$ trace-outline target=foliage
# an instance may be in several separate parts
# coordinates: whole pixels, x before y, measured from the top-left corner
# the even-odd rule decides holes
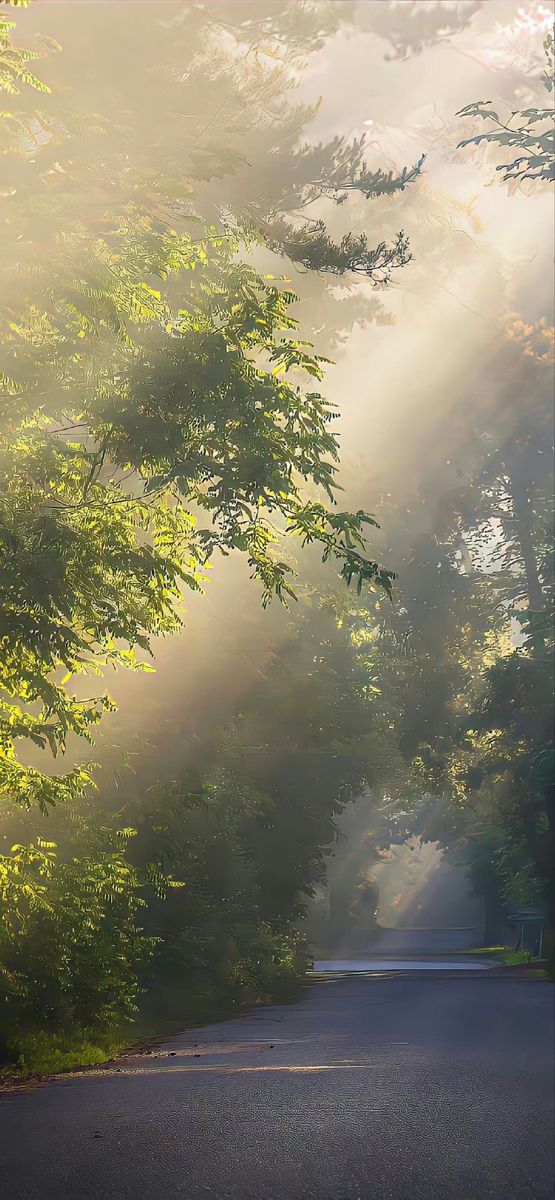
[[[440,212],[420,180],[423,159],[404,169],[372,163],[363,140],[338,138],[314,145],[304,133],[317,108],[297,102],[294,91],[304,58],[352,20],[351,4],[170,5],[163,20],[137,5],[132,24],[125,6],[37,7],[32,28],[42,56],[36,80],[5,34],[0,48],[16,98],[2,119],[2,255],[7,297],[1,315],[0,545],[2,668],[0,740],[6,825],[18,827],[16,847],[0,859],[6,905],[0,936],[8,1050],[36,1068],[95,1061],[117,1043],[121,1022],[141,1004],[197,1018],[295,991],[308,953],[299,925],[320,882],[345,804],[370,790],[381,811],[363,841],[367,870],[382,846],[413,833],[440,840],[455,858],[470,863],[476,885],[496,900],[542,901],[550,891],[549,627],[552,601],[546,439],[550,434],[548,330],[512,318],[477,390],[496,398],[489,407],[467,400],[473,452],[461,447],[456,421],[446,453],[457,466],[444,487],[434,478],[402,504],[384,498],[383,532],[365,511],[338,511],[333,407],[319,392],[326,360],[305,341],[293,315],[297,297],[282,274],[298,266],[299,289],[313,289],[327,343],[342,303],[341,332],[384,311],[353,290],[360,277],[380,292],[412,255],[399,212],[405,189],[420,190],[433,243],[418,269],[440,282],[450,267],[441,230],[459,225],[462,206]],[[152,637],[179,629],[182,592],[200,589],[213,556],[242,551],[267,600],[299,596],[267,663],[220,727],[203,729],[195,751],[178,745],[166,763],[164,736],[179,725],[179,697],[167,699],[163,725],[116,793],[105,781],[92,804],[92,764],[68,769],[74,735],[90,739],[112,702],[86,683],[109,667],[144,668]],[[367,5],[370,22],[381,24],[399,58],[463,29],[480,6],[474,2],[452,6]],[[295,544],[302,544],[312,587],[293,586]],[[318,555],[358,586],[336,593]],[[376,895],[355,869],[357,898],[367,917]],[[385,602],[393,578],[381,561],[394,561],[401,575],[394,607]],[[374,207],[381,214],[378,236],[359,223]],[[44,771],[45,754],[58,756],[57,773]]]
[[[384,811],[383,837],[401,838],[414,833],[439,840],[455,860],[468,866],[478,891],[486,896],[494,934],[503,932],[503,907],[509,904],[553,904],[553,662],[552,457],[548,452],[553,443],[552,380],[552,335],[542,320],[533,327],[512,313],[501,325],[501,337],[482,372],[479,393],[495,396],[494,406],[477,406],[469,417],[479,451],[464,486],[445,495],[431,532],[418,539],[406,528],[407,514],[394,509],[383,521],[384,534],[404,553],[397,559],[402,584],[397,607],[385,611],[385,624],[407,657],[406,701],[394,720],[411,773],[408,796]],[[416,526],[424,525],[431,497],[423,491],[421,522],[416,501],[410,507]],[[385,677],[394,681],[393,660]]]
[[[254,227],[262,232],[270,248],[311,270],[343,276],[352,273],[365,276],[376,286],[390,282],[393,271],[406,265],[410,260],[408,241],[403,232],[399,232],[389,241],[370,247],[367,234],[348,232],[338,241],[330,236],[323,218],[305,218],[305,208],[325,198],[330,199],[337,205],[343,205],[352,194],[359,194],[367,199],[392,196],[402,191],[420,176],[425,159],[423,154],[411,169],[405,168],[400,172],[371,169],[365,158],[365,139],[361,137],[347,144],[343,138],[336,138],[327,145],[302,145],[287,171],[287,185],[266,220],[253,216]]]
[[[55,844],[40,841],[35,844],[13,846],[10,854],[0,856],[2,919],[0,930],[0,953],[3,1000],[3,1035],[12,1046],[20,1047],[25,1058],[25,1035],[40,1030],[56,1032],[68,1030],[86,1040],[90,1029],[105,1035],[135,1011],[136,967],[152,950],[152,940],[143,935],[136,919],[141,903],[139,876],[120,850],[64,862],[57,859]]]
[[[369,277],[375,286],[389,283],[394,269],[405,266],[410,260],[407,241],[402,230],[392,244],[382,243],[375,247],[369,248],[366,234],[345,234],[338,244],[330,239],[322,220],[296,228],[289,226],[281,219],[276,218],[267,228],[268,246],[283,253],[309,270],[325,271],[342,277],[347,272]]]
[[[425,5],[418,0],[381,0],[380,4],[368,5],[368,26],[391,44],[392,52],[385,55],[387,60],[405,60],[421,53],[428,47],[444,42],[468,27],[476,14],[482,8],[482,0],[456,0],[452,3],[441,0]]]
[[[92,782],[91,763],[63,771],[69,738],[91,736],[112,700],[90,695],[84,678],[121,665],[143,670],[152,637],[179,628],[182,590],[200,588],[212,555],[240,549],[262,587],[262,599],[292,597],[291,556],[281,550],[284,535],[319,546],[324,561],[335,560],[345,581],[391,591],[391,574],[365,553],[364,531],[376,522],[365,512],[343,513],[336,506],[337,441],[329,425],[336,413],[317,389],[325,363],[296,332],[293,293],[251,263],[261,244],[288,253],[274,235],[285,213],[298,230],[297,210],[330,192],[339,203],[351,188],[371,197],[404,189],[421,170],[382,172],[366,164],[361,143],[299,149],[294,190],[288,200],[281,183],[244,201],[245,139],[264,156],[276,147],[285,159],[313,111],[288,101],[301,47],[317,47],[336,20],[333,6],[305,5],[289,17],[291,43],[273,59],[277,26],[269,9],[250,23],[236,5],[172,13],[169,23],[111,10],[112,39],[94,13],[64,11],[64,46],[36,18],[35,41],[41,48],[41,72],[29,73],[30,51],[13,49],[10,23],[2,22],[2,83],[18,103],[2,119],[3,268],[8,285],[0,319],[2,339],[0,481],[1,675],[0,790],[11,822],[15,804],[44,815],[62,800],[85,814]],[[189,964],[192,988],[205,989],[214,962],[213,995],[261,1000],[296,981],[303,964],[303,944],[292,923],[333,828],[329,816],[339,802],[333,786],[318,820],[312,810],[296,822],[291,795],[277,801],[247,777],[214,767],[201,782],[201,802],[183,785],[178,801],[165,794],[157,820],[169,832],[161,845],[146,801],[136,807],[138,837],[123,849],[118,843],[119,817],[88,817],[71,829],[60,815],[59,859],[53,842],[26,841],[1,859],[5,906],[0,952],[7,1005],[3,1036],[26,1062],[66,1064],[76,1048],[91,1062],[134,1008],[139,972],[157,944],[156,961]],[[381,284],[409,258],[403,235],[372,250],[364,237],[335,243],[319,224],[322,236],[309,265],[331,274],[360,273]],[[294,826],[300,838],[296,863],[271,887],[272,839]],[[91,67],[98,38],[106,58],[106,87]],[[257,48],[241,67],[228,37]],[[122,79],[121,60],[136,53],[135,77]],[[43,751],[62,759],[58,773],[44,771]],[[167,925],[176,913],[176,936],[156,928],[160,909]],[[90,50],[83,56],[83,21],[90,23]],[[174,115],[192,101],[189,127]],[[298,234],[289,233],[291,258],[299,259]],[[184,46],[192,63],[189,77],[181,72]],[[187,887],[173,887],[172,863]],[[37,830],[35,814],[22,827]]]
[[[134,174],[124,196],[100,195],[92,217],[78,216],[82,171],[89,171],[96,140],[64,97],[64,120],[54,104],[44,145],[34,149],[47,168],[54,141],[61,174],[56,206],[58,228],[49,230],[49,250],[36,267],[36,208],[50,222],[44,203],[48,168],[33,185],[31,199],[16,210],[6,266],[12,287],[3,315],[2,517],[5,673],[2,727],[3,794],[43,806],[80,793],[89,781],[89,770],[45,779],[17,758],[14,742],[20,737],[62,753],[69,732],[87,736],[111,701],[78,699],[69,689],[76,674],[116,664],[136,665],[135,648],[148,649],[150,635],[177,628],[180,588],[199,588],[203,568],[214,551],[243,550],[263,588],[263,600],[293,595],[287,563],[276,554],[274,526],[321,545],[324,558],[337,560],[344,579],[390,588],[391,575],[364,554],[363,528],[372,519],[363,513],[340,513],[302,494],[305,482],[323,491],[334,504],[337,440],[328,428],[335,412],[317,391],[301,390],[302,376],[321,380],[323,363],[295,333],[292,293],[265,279],[242,258],[251,241],[233,219],[213,226],[169,197],[175,229],[160,209],[164,178]],[[122,140],[98,117],[103,160],[111,153],[111,178],[117,177]],[[206,172],[192,155],[180,176],[185,196],[200,186]],[[388,273],[386,246],[378,249],[374,269]]]
[[[514,321],[508,322],[506,346],[513,388],[518,381],[528,399],[507,439],[489,454],[483,472],[478,475],[477,543],[469,536],[469,546],[481,557],[500,607],[521,631],[517,648],[499,657],[486,671],[484,691],[475,712],[475,727],[485,743],[485,754],[479,754],[476,766],[483,778],[482,795],[487,789],[503,834],[496,852],[504,896],[514,902],[533,903],[539,896],[549,903],[552,885],[553,777],[552,719],[553,625],[552,501],[550,497],[550,463],[545,451],[553,439],[551,400],[552,366],[548,332],[541,323],[536,328]],[[485,550],[482,534],[484,518],[502,532],[501,542]]]
[[[48,87],[37,78],[29,69],[28,64],[39,57],[38,53],[23,48],[11,46],[9,35],[11,30],[15,27],[15,23],[0,15],[0,62],[1,66],[0,81],[0,90],[11,96],[18,95],[21,90],[21,85],[27,85],[37,91],[49,91]],[[10,114],[2,113],[2,119],[6,119]]]
[[[272,553],[276,540],[270,520],[278,518],[290,533],[321,546],[324,559],[337,559],[344,577],[390,588],[390,574],[364,555],[363,526],[373,520],[365,513],[340,513],[303,497],[298,480],[309,480],[333,498],[337,439],[327,430],[333,411],[317,391],[303,393],[285,378],[288,372],[302,370],[319,379],[322,369],[305,344],[289,335],[294,324],[286,309],[293,297],[262,281],[252,268],[234,263],[229,248],[212,250],[210,266],[203,270],[204,249],[189,250],[198,268],[188,289],[187,303],[141,352],[114,334],[113,349],[119,360],[118,396],[112,396],[104,370],[90,378],[95,352],[91,310],[76,317],[93,344],[64,362],[52,412],[29,406],[30,380],[53,329],[37,332],[27,359],[24,420],[4,423],[2,514],[5,672],[4,743],[6,747],[6,790],[29,802],[35,776],[17,765],[12,744],[17,736],[63,751],[68,730],[85,735],[109,701],[78,701],[65,687],[74,674],[110,662],[134,666],[134,647],[148,648],[148,634],[176,629],[180,585],[198,588],[202,567],[215,551],[243,550],[263,588],[263,600],[293,594],[287,562]],[[71,395],[88,376],[91,398],[78,413],[71,413]],[[24,350],[14,356],[19,390],[28,331],[18,327]],[[39,701],[43,707],[39,717],[29,715],[24,706]],[[66,682],[52,681],[52,671],[64,669]],[[78,788],[83,780],[58,785]],[[65,440],[77,434],[86,441]]]
[[[72,1028],[70,1032],[55,1033],[41,1028],[24,1032],[20,1030],[8,1042],[6,1048],[11,1057],[15,1055],[18,1072],[24,1076],[48,1075],[60,1073],[71,1070],[77,1067],[84,1068],[105,1062],[121,1051],[122,1045],[122,1034],[118,1031],[107,1031],[94,1028],[82,1031]]]
[[[498,113],[491,108],[492,100],[474,102],[464,107],[457,115],[491,122],[492,126],[487,132],[478,134],[459,143],[460,147],[485,144],[499,146],[516,154],[512,161],[497,165],[496,171],[503,172],[502,178],[504,182],[519,183],[526,180],[536,183],[544,181],[555,182],[555,131],[554,127],[555,113],[552,107],[548,108],[534,107],[511,113],[505,120],[500,119]],[[553,87],[553,36],[551,33],[545,41],[546,65],[545,84],[549,92]]]
[[[391,725],[395,710],[380,688],[380,667],[371,635],[362,636],[375,621],[364,600],[329,592],[322,595],[316,585],[306,592],[274,646],[267,669],[259,673],[219,732],[208,729],[193,747],[185,743],[180,757],[172,738],[169,765],[164,750],[167,724],[180,719],[166,704],[149,739],[149,750],[135,756],[135,776],[119,782],[120,811],[140,830],[131,850],[159,862],[162,872],[170,868],[189,885],[169,901],[152,929],[161,935],[160,958],[178,978],[179,962],[170,958],[174,939],[181,952],[186,938],[188,978],[210,978],[226,955],[217,939],[255,915],[272,929],[285,932],[305,916],[307,904],[324,878],[325,850],[336,842],[336,820],[349,802],[371,786],[379,796],[386,787],[390,794],[407,776]],[[145,792],[145,773],[158,772],[162,784]],[[199,939],[209,939],[199,971]],[[383,646],[383,663],[388,660],[388,649]]]
[[[504,956],[503,962],[508,966],[526,965],[532,961],[532,956],[530,952],[525,950],[521,950],[517,951],[508,951]]]
[[[348,0],[339,7],[331,0],[302,0],[293,8],[287,3],[263,0],[254,9],[249,2],[241,0],[210,0],[195,5],[197,21],[202,21],[202,27],[211,26],[230,32],[255,49],[257,53],[274,58],[281,48],[291,57],[304,59],[307,54],[321,49],[328,38],[353,20],[355,6]]]
[[[206,1002],[266,1001],[283,987],[294,986],[304,966],[303,939],[291,925],[291,901],[277,913],[268,903],[260,848],[255,841],[276,807],[275,801],[257,791],[246,777],[216,766],[197,785],[187,778],[142,800],[130,809],[137,822],[138,836],[133,848],[135,858],[153,858],[164,876],[170,869],[186,879],[187,886],[160,903],[150,905],[145,925],[159,939],[153,965],[154,979],[187,980],[187,995],[203,994]],[[282,862],[281,872],[289,868]]]

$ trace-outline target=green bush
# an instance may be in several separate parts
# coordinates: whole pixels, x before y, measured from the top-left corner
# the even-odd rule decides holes
[[[68,862],[58,861],[54,844],[39,842],[35,845],[12,847],[11,853],[0,857],[0,897],[3,905],[0,920],[0,987],[4,998],[1,1033],[5,1051],[34,1069],[44,1059],[64,1066],[67,1043],[72,1061],[97,1061],[103,1056],[107,1037],[136,1011],[137,965],[150,954],[154,940],[145,936],[135,921],[143,901],[139,893],[140,876],[119,850],[95,858],[75,858]],[[74,1056],[75,1044],[82,1044],[82,1055]]]
[[[17,1065],[22,1074],[56,1074],[79,1067],[93,1066],[107,1060],[120,1051],[122,1046],[122,1037],[115,1032],[73,1029],[67,1033],[56,1033],[37,1030],[17,1033],[12,1040],[8,1039],[7,1048],[17,1060]]]
[[[531,952],[526,950],[513,950],[505,953],[504,958],[505,964],[510,966],[517,965],[523,965],[531,962],[533,959]]]

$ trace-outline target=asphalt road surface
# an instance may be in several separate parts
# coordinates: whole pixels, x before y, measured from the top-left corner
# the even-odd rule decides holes
[[[372,956],[381,957],[396,957],[412,955],[448,955],[454,952],[464,952],[483,945],[483,929],[479,927],[433,929],[415,927],[411,928],[382,928],[370,945]]]
[[[553,1196],[553,986],[539,981],[481,975],[452,977],[421,975],[389,977],[352,976],[312,983],[297,1004],[263,1009],[232,1021],[185,1032],[147,1054],[121,1060],[107,1069],[64,1077],[32,1091],[4,1095],[0,1101],[0,1193],[8,1200],[107,1200],[190,1200],[432,1200],[436,1198],[547,1200]]]

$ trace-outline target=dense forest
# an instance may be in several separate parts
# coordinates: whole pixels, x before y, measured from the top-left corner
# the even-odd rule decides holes
[[[440,844],[453,862],[465,864],[495,926],[513,905],[540,906],[553,930],[553,318],[548,299],[524,308],[510,253],[488,248],[472,206],[427,181],[440,145],[447,161],[471,165],[483,189],[533,216],[553,181],[552,34],[544,13],[486,61],[496,101],[465,97],[448,122],[414,125],[410,153],[400,153],[363,111],[367,132],[321,128],[318,63],[356,37],[378,40],[384,70],[408,70],[424,49],[466,37],[485,14],[479,2],[414,7],[400,18],[398,3],[214,2],[118,5],[3,4],[0,9],[1,340],[0,387],[0,729],[0,970],[2,1059],[38,1071],[102,1060],[141,1028],[166,1018],[193,1020],[295,993],[311,953],[304,921],[346,805],[367,794],[374,812],[367,860],[414,835]],[[466,344],[446,395],[438,344],[413,380],[419,415],[407,415],[395,460],[349,423],[346,350],[379,333],[405,349],[404,391],[410,394],[411,319],[402,298],[456,290],[466,308],[465,281],[478,262],[486,317]],[[369,350],[369,410],[384,379]]]

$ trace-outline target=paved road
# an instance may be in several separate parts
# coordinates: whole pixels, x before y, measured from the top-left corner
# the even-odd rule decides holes
[[[411,928],[381,928],[371,946],[372,957],[406,957],[410,955],[447,955],[451,953],[471,950],[483,944],[483,931],[481,927],[447,928],[445,929],[415,927]]]
[[[459,1200],[547,1200],[553,1196],[552,1127],[553,987],[546,983],[488,976],[450,977],[423,975],[376,979],[356,976],[312,984],[297,1005],[269,1008],[230,1022],[183,1033],[151,1054],[128,1059],[107,1070],[62,1079],[31,1092],[3,1096],[0,1105],[0,1177],[3,1195],[12,1200],[179,1200],[431,1200],[455,1197]]]
[[[462,971],[468,974],[469,968],[474,972],[491,970],[497,964],[488,957],[481,958],[463,955],[457,957],[449,956],[410,959],[395,957],[375,958],[377,957],[363,957],[336,959],[315,959],[313,965],[314,973],[319,974],[354,972],[387,972],[444,971],[451,972]]]

